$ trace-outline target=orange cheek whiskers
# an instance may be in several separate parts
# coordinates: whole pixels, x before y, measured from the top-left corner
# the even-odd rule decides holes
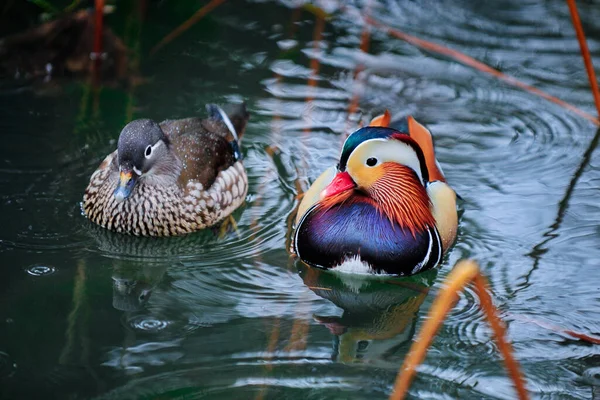
[[[430,202],[426,190],[413,170],[405,166],[390,163],[382,166],[383,170],[370,188],[364,193],[356,189],[348,190],[320,200],[317,207],[322,210],[328,210],[334,207],[341,207],[349,203],[360,201],[371,203],[382,216],[386,216],[391,221],[409,230],[414,235],[436,225],[430,207]]]
[[[430,227],[435,226],[435,221],[431,211],[429,198],[425,189],[414,172],[409,168],[404,166],[391,164],[392,165],[385,165],[385,174],[370,188],[369,193],[381,213],[386,215],[393,221],[410,230],[413,235],[418,231],[422,231]]]
[[[332,196],[327,197],[323,199],[319,202],[319,208],[324,210],[328,210],[335,206],[340,206],[344,204],[351,197],[355,190],[348,190],[343,192],[342,192]]]

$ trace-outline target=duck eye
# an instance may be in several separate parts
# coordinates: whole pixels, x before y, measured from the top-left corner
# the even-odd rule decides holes
[[[151,156],[152,152],[152,146],[148,145],[146,149],[145,150],[145,157],[148,158]]]
[[[372,157],[366,160],[366,165],[370,167],[372,167],[376,165],[378,161],[376,158]]]

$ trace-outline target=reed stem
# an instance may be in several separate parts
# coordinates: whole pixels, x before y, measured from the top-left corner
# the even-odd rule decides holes
[[[567,0],[568,5],[572,20],[576,33],[588,77],[591,87],[598,115],[600,118],[600,92],[594,70],[590,54],[583,29],[576,6],[575,0]]]
[[[212,0],[207,4],[199,9],[195,14],[171,32],[166,36],[156,45],[151,49],[150,54],[153,54],[169,43],[191,27],[209,13],[227,0]]]
[[[422,363],[435,336],[450,310],[458,300],[458,293],[463,290],[467,284],[474,282],[478,294],[480,298],[480,306],[489,321],[499,348],[505,359],[506,366],[515,385],[519,399],[524,400],[528,399],[528,395],[525,389],[524,380],[517,363],[512,354],[512,348],[505,337],[505,328],[498,316],[487,289],[487,281],[480,272],[477,263],[471,260],[466,260],[458,263],[446,279],[445,284],[434,301],[428,316],[412,346],[397,376],[393,391],[390,396],[390,400],[400,400],[405,398],[411,383],[416,373],[416,368]]]

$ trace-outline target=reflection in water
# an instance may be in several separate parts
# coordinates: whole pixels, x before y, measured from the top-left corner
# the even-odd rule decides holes
[[[140,342],[137,334],[158,334],[172,326],[173,322],[156,310],[147,308],[153,292],[164,278],[168,264],[164,262],[155,262],[117,259],[113,261],[112,284],[112,304],[115,309],[123,312],[121,316],[121,324],[125,328],[122,346],[116,346],[104,356],[108,359],[101,365],[132,373],[139,373],[144,371],[143,365],[161,365],[172,362],[180,358],[183,354],[177,348],[182,340],[177,339],[173,340],[145,342]],[[129,250],[135,249],[142,254],[150,248],[147,238],[113,234],[118,237],[129,238]],[[155,302],[161,303],[162,299],[154,297]],[[138,246],[132,247],[135,242]]]
[[[97,57],[102,59],[100,72],[105,84],[114,84],[124,82],[131,78],[128,55],[128,50],[123,41],[112,32],[110,28],[104,27],[101,34],[95,32],[95,17],[92,11],[83,10],[73,13],[66,13],[59,18],[22,32],[3,38],[0,42],[0,78],[23,80],[29,83],[34,83],[41,79],[45,83],[50,82],[53,77],[63,78],[84,77],[88,75]],[[95,54],[94,43],[96,36],[102,36],[102,54]]]
[[[151,263],[143,262],[137,263],[133,262],[115,261],[115,264],[112,276],[113,286],[113,308],[123,311],[136,311],[142,309],[149,300],[153,289],[159,284],[163,277],[167,268],[167,264],[163,263]]]
[[[91,222],[86,220],[86,225],[87,233],[96,243],[94,249],[104,256],[118,260],[127,259],[131,261],[139,261],[143,259],[151,262],[153,261],[165,260],[175,256],[183,256],[192,254],[208,244],[215,236],[210,229],[200,232],[178,237],[163,238],[151,237],[141,237],[130,235],[117,233],[109,231]]]
[[[600,400],[600,366],[598,366],[600,361],[600,357],[596,356],[588,360],[588,364],[593,366],[584,371],[582,375],[584,383],[590,385],[592,389],[592,400]]]
[[[314,315],[315,320],[326,327],[336,338],[334,360],[345,362],[363,361],[385,361],[396,356],[402,358],[403,354],[395,354],[401,349],[405,350],[404,344],[408,343],[412,338],[420,307],[427,295],[429,288],[435,280],[437,270],[432,270],[414,277],[402,278],[387,278],[335,273],[309,267],[298,260],[297,265],[304,283],[317,295],[330,301],[344,310],[341,316]]]
[[[588,167],[592,155],[600,141],[600,130],[599,128],[583,154],[580,164],[574,173],[568,185],[565,193],[560,201],[556,217],[554,221],[543,235],[544,239],[533,247],[532,251],[528,255],[533,258],[533,266],[524,277],[524,282],[521,286],[521,288],[528,286],[531,274],[538,269],[541,257],[547,252],[547,243],[559,236],[558,232],[568,209],[569,203],[576,186],[584,171]]]

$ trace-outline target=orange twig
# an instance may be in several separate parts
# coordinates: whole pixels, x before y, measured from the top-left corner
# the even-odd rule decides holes
[[[528,399],[522,375],[519,370],[518,364],[512,355],[512,348],[505,338],[505,330],[501,321],[498,317],[490,296],[486,289],[487,284],[485,279],[481,274],[477,265],[474,261],[462,261],[455,267],[446,280],[445,285],[434,301],[427,320],[423,325],[408,354],[397,376],[393,392],[390,396],[390,400],[399,400],[404,398],[416,373],[416,369],[424,359],[428,349],[447,314],[458,299],[458,292],[463,290],[468,283],[474,281],[481,302],[480,306],[487,316],[497,341],[499,349],[503,354],[507,368],[515,386],[520,399]]]
[[[352,100],[348,109],[347,116],[346,133],[347,134],[343,135],[344,139],[351,133],[349,131],[351,126],[350,117],[357,111],[359,104],[359,94],[355,92],[352,98]],[[370,44],[370,33],[369,24],[364,24],[363,30],[361,35],[361,39],[360,50],[364,53],[368,53]],[[353,79],[356,80],[361,72],[364,70],[364,66],[362,63],[358,63],[356,67],[353,75]],[[366,15],[369,17],[372,3],[371,1],[367,3],[365,10]]]
[[[491,327],[500,352],[503,355],[506,368],[514,383],[520,399],[527,399],[528,395],[526,391],[523,377],[519,369],[519,365],[513,356],[514,352],[512,346],[506,339],[506,329],[503,323],[499,317],[496,309],[493,304],[492,299],[488,291],[488,280],[478,271],[474,279],[475,288],[480,300],[480,306],[484,312]]]
[[[314,54],[310,61],[311,74],[308,80],[308,85],[310,89],[309,95],[306,99],[306,103],[313,101],[312,92],[312,88],[316,87],[318,74],[320,69],[320,63],[317,57],[317,54],[320,50],[320,45],[325,25],[325,18],[320,14],[315,14],[315,26],[313,34],[313,48]]]
[[[541,327],[552,331],[559,334],[567,335],[579,340],[594,344],[600,344],[600,337],[586,334],[563,328],[559,326],[537,319],[526,316],[515,314],[508,314],[509,317],[523,322],[532,323]]]
[[[591,58],[584,33],[576,6],[575,0],[567,0],[568,5],[572,21],[574,26],[587,73],[590,83],[598,115],[600,118],[600,93]]]
[[[102,46],[103,28],[103,24],[104,8],[105,0],[95,0],[95,16],[94,35],[93,50],[93,54],[95,58],[92,64],[92,68],[95,75],[99,69],[101,61]]]
[[[563,333],[578,339],[584,341],[594,344],[600,344],[600,338],[596,337],[570,330],[564,330]]]
[[[273,325],[273,328],[271,332],[267,346],[265,358],[266,363],[264,365],[265,370],[269,373],[273,370],[273,354],[275,351],[279,340],[280,330],[280,320],[278,317]],[[269,388],[269,384],[264,384],[261,388],[255,399],[256,400],[263,400]]]
[[[170,33],[161,40],[158,44],[154,46],[150,52],[150,54],[154,54],[163,47],[181,34],[190,28],[210,12],[227,0],[213,0],[201,8],[191,17]]]
[[[459,62],[496,77],[501,80],[539,96],[560,106],[592,122],[597,125],[600,125],[600,120],[592,115],[582,110],[571,104],[557,98],[539,89],[520,81],[497,70],[467,55],[455,50],[450,49],[441,45],[421,39],[390,27],[370,17],[366,18],[367,23],[380,29],[392,36],[405,41],[415,46],[440,54],[447,56]]]

